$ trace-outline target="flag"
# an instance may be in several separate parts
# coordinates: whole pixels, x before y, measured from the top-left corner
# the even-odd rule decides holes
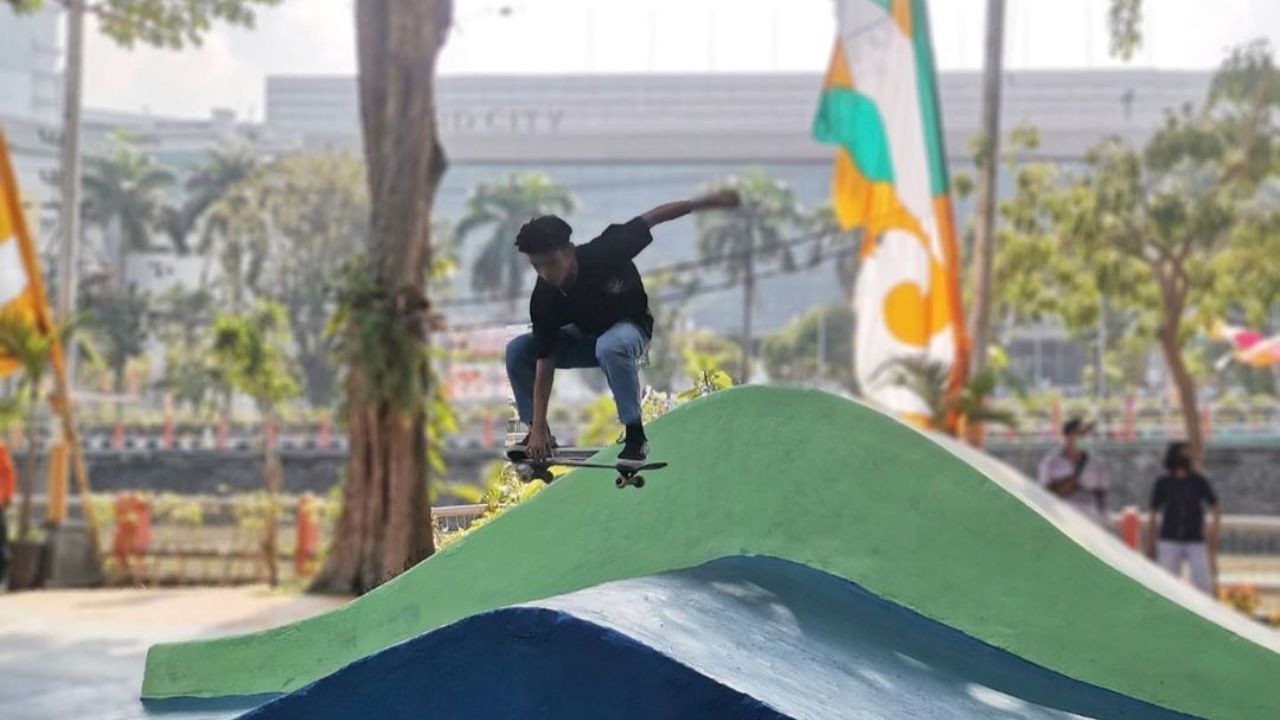
[[[837,0],[836,5],[838,33],[811,133],[816,141],[837,146],[831,193],[836,217],[844,229],[862,228],[863,242],[854,300],[857,325],[855,336],[855,372],[865,398],[912,421],[926,422],[931,411],[920,397],[892,383],[891,375],[882,369],[898,358],[937,362],[948,367],[952,391],[965,379],[967,346],[958,284],[958,255],[928,19],[924,0]]]
[[[0,313],[13,313],[25,317],[36,327],[46,333],[52,333],[54,327],[44,290],[36,253],[25,223],[25,216],[20,203],[18,188],[9,155],[5,135],[0,131]],[[0,357],[0,377],[6,376],[19,368],[17,362],[11,358]],[[62,373],[61,351],[55,338],[52,361],[56,372]]]
[[[1211,332],[1212,339],[1231,343],[1232,351],[1217,362],[1217,369],[1221,370],[1232,360],[1248,367],[1263,368],[1280,364],[1280,335],[1266,337],[1259,331],[1218,322]]]

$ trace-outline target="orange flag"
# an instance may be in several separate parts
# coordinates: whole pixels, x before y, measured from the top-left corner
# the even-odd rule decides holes
[[[10,159],[5,135],[0,130],[0,313],[15,313],[25,317],[46,334],[53,332],[52,315],[48,306],[34,245],[28,231],[19,197],[18,187]],[[0,356],[0,378],[19,368],[17,362],[11,358]],[[60,375],[63,371],[61,350],[55,338],[52,359],[55,371]]]

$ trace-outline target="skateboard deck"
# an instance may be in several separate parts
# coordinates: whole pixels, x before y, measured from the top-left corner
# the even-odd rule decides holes
[[[650,470],[657,470],[667,467],[667,462],[650,462],[638,463],[623,461],[606,464],[586,461],[604,448],[557,448],[552,456],[539,460],[533,460],[528,457],[523,448],[510,448],[504,452],[504,456],[515,465],[522,481],[527,482],[536,479],[549,483],[555,479],[548,469],[552,467],[562,467],[607,469],[616,471],[615,485],[620,489],[630,485],[638,489],[644,487],[645,479],[639,473]]]

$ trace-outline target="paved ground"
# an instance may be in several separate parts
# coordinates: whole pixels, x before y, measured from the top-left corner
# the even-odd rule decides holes
[[[99,590],[93,591],[42,591],[0,595],[0,718],[7,720],[39,720],[71,718],[90,720],[131,720],[154,716],[138,700],[146,649],[157,642],[239,633],[266,628],[323,612],[343,603],[343,599],[274,593],[262,585],[236,588]],[[235,717],[244,706],[219,707],[210,705],[195,711],[164,709],[163,717],[185,720],[210,720]]]

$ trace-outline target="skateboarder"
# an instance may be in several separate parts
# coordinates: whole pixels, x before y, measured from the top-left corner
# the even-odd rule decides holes
[[[701,210],[736,207],[740,200],[734,191],[719,191],[696,199],[663,204],[623,224],[611,224],[593,241],[577,246],[570,241],[571,226],[557,215],[534,217],[520,229],[515,242],[517,251],[524,253],[539,276],[530,299],[531,332],[512,339],[506,350],[506,366],[521,421],[530,428],[522,442],[531,458],[542,459],[550,454],[554,441],[546,418],[556,368],[602,368],[615,401],[619,420],[625,428],[624,447],[617,459],[624,462],[644,463],[649,449],[641,421],[638,363],[652,339],[653,321],[644,286],[633,259],[652,242],[652,227]]]

